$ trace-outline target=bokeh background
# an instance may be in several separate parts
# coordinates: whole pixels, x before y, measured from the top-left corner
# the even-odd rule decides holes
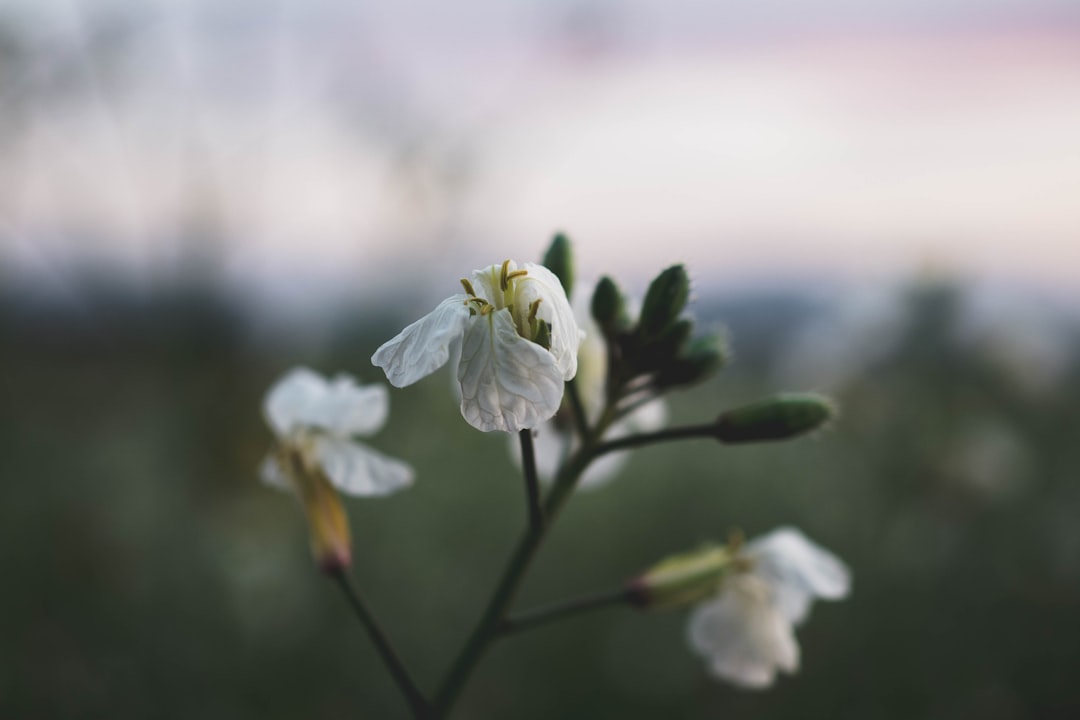
[[[729,332],[736,360],[718,379],[671,400],[672,422],[698,421],[771,391],[812,389],[834,394],[844,411],[831,432],[790,444],[727,449],[704,443],[646,449],[612,486],[573,499],[522,592],[522,607],[614,585],[661,558],[742,527],[750,536],[791,523],[848,561],[856,579],[850,600],[819,605],[800,634],[805,668],[762,694],[714,683],[684,645],[684,615],[613,610],[507,640],[486,658],[462,702],[459,717],[574,718],[1070,718],[1080,705],[1080,327],[1080,7],[1070,0],[853,2],[423,1],[397,3],[176,0],[3,0],[0,4],[0,389],[0,718],[404,718],[402,702],[337,591],[313,570],[296,502],[257,483],[255,469],[271,440],[259,414],[264,389],[293,364],[379,380],[368,359],[378,345],[449,293],[469,270],[508,258],[537,259],[556,229],[572,236],[583,283],[609,272],[635,294],[665,265],[685,261],[694,279],[693,314],[702,328]],[[446,374],[393,393],[391,422],[373,444],[416,465],[414,489],[383,500],[350,501],[358,581],[423,686],[432,687],[476,618],[525,516],[519,479],[502,437],[474,432],[460,419]]]

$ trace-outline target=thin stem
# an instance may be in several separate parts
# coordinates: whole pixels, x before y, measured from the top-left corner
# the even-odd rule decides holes
[[[569,380],[566,384],[566,394],[569,399],[579,437],[582,441],[589,436],[590,430],[586,413],[577,387],[576,378]]]
[[[433,702],[435,718],[445,718],[456,702],[470,676],[490,645],[497,637],[523,578],[543,540],[546,532],[585,468],[594,457],[586,446],[570,458],[560,471],[543,507],[543,513],[548,522],[526,528],[509,560],[481,618],[445,678]]]
[[[408,704],[416,720],[422,720],[429,717],[430,706],[416,686],[411,677],[369,608],[343,570],[338,570],[331,575],[342,589],[351,607],[366,630],[395,682]]]
[[[529,523],[530,528],[536,529],[541,527],[543,523],[543,514],[540,502],[540,492],[532,433],[532,429],[522,429],[519,433],[522,455]]]
[[[623,587],[613,589],[573,598],[516,614],[505,619],[500,629],[503,634],[514,633],[573,616],[584,612],[628,603],[628,589]]]
[[[713,422],[705,424],[670,428],[654,432],[632,435],[618,438],[597,444],[594,449],[595,454],[599,455],[623,449],[634,448],[665,441],[701,438],[716,438],[716,424]]]

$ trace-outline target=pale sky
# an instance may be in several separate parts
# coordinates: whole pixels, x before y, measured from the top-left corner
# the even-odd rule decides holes
[[[31,4],[8,1],[0,12],[24,38],[25,61],[0,79],[0,100],[12,129],[0,147],[0,263],[10,271],[48,274],[88,259],[142,277],[171,266],[201,235],[226,281],[295,297],[398,286],[400,274],[433,281],[452,266],[450,285],[474,266],[538,256],[553,230],[564,229],[576,240],[583,271],[641,278],[672,262],[687,261],[697,276],[735,285],[808,275],[823,280],[905,277],[928,268],[980,280],[1000,278],[1074,293],[1080,271],[1080,14],[1067,2],[962,2],[856,3],[834,0],[789,4],[468,2],[451,12],[439,3],[277,3],[269,14],[264,3],[50,1]]]

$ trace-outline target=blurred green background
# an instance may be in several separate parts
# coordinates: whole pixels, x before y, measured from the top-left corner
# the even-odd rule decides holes
[[[704,441],[644,449],[611,486],[572,498],[523,590],[521,608],[615,585],[664,556],[741,527],[751,536],[791,523],[851,564],[855,590],[846,602],[818,604],[799,634],[805,667],[767,692],[745,692],[711,680],[684,643],[684,613],[647,614],[617,607],[500,642],[481,665],[460,706],[460,717],[1071,718],[1080,710],[1080,690],[1070,675],[1080,664],[1080,414],[1080,340],[1070,324],[1058,374],[1038,384],[962,333],[963,291],[945,282],[921,282],[896,297],[901,314],[888,340],[820,322],[830,311],[803,297],[700,298],[692,309],[701,324],[727,323],[738,360],[716,380],[672,399],[673,422],[703,420],[723,408],[787,387],[780,366],[798,365],[801,334],[865,360],[834,383],[843,414],[832,431],[794,443],[726,448]],[[212,291],[178,285],[140,296],[87,284],[77,306],[36,302],[10,283],[0,301],[0,430],[0,547],[7,587],[0,600],[0,717],[404,718],[404,706],[340,594],[311,565],[302,515],[291,497],[260,485],[254,471],[271,440],[259,413],[262,392],[293,363],[380,380],[367,358],[404,320],[345,307],[328,339],[314,344],[283,327],[265,327]],[[476,433],[461,420],[445,372],[392,395],[391,421],[371,444],[416,465],[417,486],[387,499],[349,500],[358,582],[424,688],[431,688],[472,625],[525,518],[522,488],[502,435]]]

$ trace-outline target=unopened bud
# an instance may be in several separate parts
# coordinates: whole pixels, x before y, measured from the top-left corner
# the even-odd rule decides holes
[[[683,318],[672,323],[658,337],[645,341],[640,338],[630,338],[626,355],[628,361],[638,372],[661,372],[674,363],[676,359],[685,349],[693,331],[693,321]]]
[[[574,278],[574,269],[573,258],[569,239],[564,233],[557,233],[543,258],[542,264],[550,270],[559,280],[567,297],[571,296]]]
[[[343,570],[351,565],[351,539],[348,518],[339,494],[321,469],[306,461],[307,455],[303,446],[284,446],[279,457],[279,462],[290,478],[295,488],[309,526],[310,546],[316,564],[324,573],[333,574]]]
[[[832,401],[822,396],[814,394],[787,394],[780,395],[725,412],[718,418],[715,429],[717,439],[726,443],[734,443],[781,440],[792,438],[818,429],[835,417],[837,411]]]
[[[689,296],[689,279],[684,267],[679,264],[665,270],[653,280],[648,289],[644,300],[640,317],[640,333],[646,340],[662,335],[676,319],[685,307]]]
[[[343,570],[351,565],[351,540],[348,519],[339,495],[321,473],[310,484],[311,490],[303,498],[304,509],[309,523],[311,547],[315,562],[324,573],[332,574]]]
[[[660,388],[693,384],[706,380],[715,374],[726,364],[729,354],[725,339],[720,335],[711,335],[694,339],[690,342],[685,351],[664,367],[656,376],[655,385]]]
[[[610,338],[624,321],[625,311],[625,302],[621,292],[613,280],[607,276],[603,276],[596,285],[591,302],[591,314],[606,336]]]
[[[630,585],[629,599],[634,605],[646,609],[670,609],[691,605],[715,594],[724,576],[737,562],[732,550],[725,546],[709,545],[695,551],[666,558],[632,581]]]

